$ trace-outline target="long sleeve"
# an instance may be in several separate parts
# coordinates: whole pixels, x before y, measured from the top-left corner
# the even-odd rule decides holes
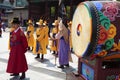
[[[40,41],[44,38],[45,38],[44,32],[40,33],[42,34],[36,39],[39,41]]]
[[[31,31],[30,35],[31,37],[34,33],[34,27],[31,27]]]
[[[38,41],[40,41],[45,38],[45,32],[44,29],[41,30],[38,30],[36,31],[36,34],[38,36],[37,39]],[[38,35],[39,35],[39,36]]]
[[[56,39],[60,39],[63,35],[59,34],[61,33],[59,31],[55,36]]]
[[[22,31],[21,33],[21,38],[22,36],[21,40],[22,38],[22,44],[26,53],[28,46],[28,45],[26,37]]]

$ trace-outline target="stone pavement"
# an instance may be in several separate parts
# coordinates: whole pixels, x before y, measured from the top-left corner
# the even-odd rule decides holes
[[[36,56],[36,55],[31,52],[32,51],[27,51],[26,56],[29,68],[27,72],[26,73],[26,79],[24,80],[83,80],[79,78],[76,78],[72,73],[73,71],[77,71],[77,66],[78,62],[77,60],[78,58],[73,54],[72,53],[73,63],[70,62],[70,66],[69,68],[61,69],[57,68],[58,62],[58,58],[55,66],[55,58],[50,52],[48,48],[47,53],[49,53],[45,55],[45,59],[44,62],[41,62],[38,58],[37,60],[33,58]],[[7,62],[9,55],[8,44],[9,32],[3,32],[2,37],[1,39],[0,37],[0,80],[20,80],[18,79],[19,77],[19,76],[14,78],[14,79],[12,79],[13,77],[10,76],[10,74],[6,73]]]

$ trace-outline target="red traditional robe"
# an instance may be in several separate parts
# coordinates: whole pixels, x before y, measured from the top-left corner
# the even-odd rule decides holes
[[[25,53],[27,50],[28,45],[27,40],[25,36],[23,31],[19,28],[17,32],[12,32],[10,38],[10,51],[8,63],[7,68],[7,72],[10,73],[17,73],[24,72],[28,70],[27,61],[26,60]]]

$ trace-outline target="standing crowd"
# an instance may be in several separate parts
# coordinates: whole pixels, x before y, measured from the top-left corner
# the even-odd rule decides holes
[[[59,64],[58,68],[64,69],[64,67],[69,67],[69,63],[71,55],[72,48],[71,39],[71,26],[72,22],[70,20],[67,25],[67,26],[64,25],[62,19],[60,17],[52,23],[53,27],[51,29],[48,27],[48,23],[47,20],[40,19],[36,24],[39,26],[35,29],[35,27],[32,20],[28,20],[27,24],[28,24],[27,30],[25,34],[21,28],[19,18],[15,17],[10,23],[11,23],[10,35],[9,40],[9,47],[10,51],[8,63],[7,68],[7,72],[10,73],[11,76],[17,76],[21,73],[20,79],[24,79],[25,77],[25,73],[28,69],[28,67],[25,55],[26,51],[29,50],[33,52],[33,54],[36,54],[35,59],[41,58],[39,59],[43,61],[44,61],[44,55],[47,54],[47,49],[49,45],[50,47],[50,51],[54,52],[52,54],[56,55],[58,56]],[[35,32],[35,36],[34,34]]]

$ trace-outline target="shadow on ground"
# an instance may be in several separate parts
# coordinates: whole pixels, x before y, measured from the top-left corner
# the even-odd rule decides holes
[[[30,78],[20,79],[20,76],[16,76],[9,79],[10,80],[30,80]]]
[[[47,64],[47,67],[55,67],[56,65],[49,61],[51,60],[47,59],[41,60],[40,58],[35,60],[38,60],[36,61],[43,63],[43,64]]]

